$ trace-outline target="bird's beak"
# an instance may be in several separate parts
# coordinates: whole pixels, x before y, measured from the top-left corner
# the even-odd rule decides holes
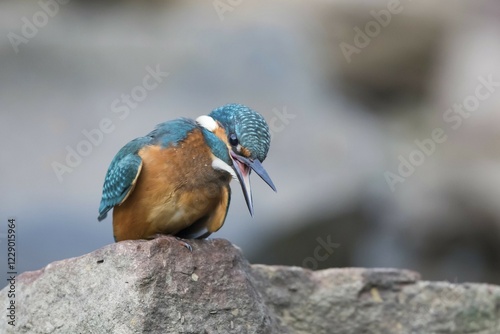
[[[276,188],[271,179],[263,167],[261,163],[258,159],[251,160],[242,156],[238,155],[232,151],[230,152],[233,162],[233,168],[235,171],[242,188],[243,193],[249,210],[251,215],[253,216],[253,205],[250,181],[249,176],[252,169],[276,192]]]

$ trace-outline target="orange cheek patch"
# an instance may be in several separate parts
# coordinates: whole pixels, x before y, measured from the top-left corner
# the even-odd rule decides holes
[[[232,149],[231,145],[229,143],[227,138],[227,134],[224,129],[224,128],[220,126],[214,130],[213,133],[224,142],[229,149]],[[241,145],[241,150],[240,154],[248,158],[251,156],[251,152],[246,148],[242,146]]]
[[[241,154],[246,157],[249,158],[251,155],[250,151],[246,148],[242,146],[241,147]]]
[[[224,129],[224,128],[219,126],[219,127],[214,130],[213,133],[219,138],[229,147],[230,147],[229,143],[228,142],[227,135]]]

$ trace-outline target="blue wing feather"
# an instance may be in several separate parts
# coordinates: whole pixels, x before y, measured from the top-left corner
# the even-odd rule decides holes
[[[142,160],[138,154],[139,150],[143,147],[152,143],[153,137],[141,137],[131,141],[127,144],[116,154],[109,167],[104,181],[102,197],[99,209],[99,213],[98,220],[100,221],[107,217],[107,212],[120,203],[128,196],[140,171],[142,164]]]

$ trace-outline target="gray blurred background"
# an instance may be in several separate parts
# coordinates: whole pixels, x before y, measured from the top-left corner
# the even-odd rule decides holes
[[[7,218],[17,218],[17,272],[38,269],[53,261],[84,254],[113,242],[110,217],[99,224],[96,219],[104,176],[114,154],[127,142],[150,131],[157,123],[179,117],[196,117],[230,101],[246,104],[263,114],[270,124],[274,137],[265,166],[278,188],[277,195],[253,174],[254,219],[249,214],[238,184],[233,183],[233,201],[224,227],[212,237],[227,238],[240,247],[252,263],[296,265],[317,269],[342,266],[397,267],[420,271],[425,279],[500,283],[500,5],[496,0],[468,1],[345,0],[321,1],[112,1],[104,5],[93,1],[42,0],[38,2],[4,1],[0,3],[0,136],[2,142],[0,188],[0,247],[5,255]],[[163,72],[153,89],[145,90],[143,82],[151,70]],[[109,129],[90,144],[84,133],[95,133],[103,121]],[[0,256],[0,286],[5,286],[6,256]],[[86,153],[80,160],[65,161],[70,150]],[[68,168],[57,173],[54,166],[64,165]]]

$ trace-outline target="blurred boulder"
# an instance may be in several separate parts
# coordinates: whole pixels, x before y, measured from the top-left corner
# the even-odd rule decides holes
[[[321,21],[323,28],[321,35],[323,52],[326,67],[325,72],[329,73],[333,86],[352,98],[368,104],[378,112],[388,112],[387,104],[408,100],[417,101],[426,98],[432,87],[431,82],[446,31],[450,25],[461,12],[463,7],[461,2],[454,2],[452,7],[448,4],[425,1],[416,3],[399,1],[335,1],[335,2],[318,2],[318,17]]]

